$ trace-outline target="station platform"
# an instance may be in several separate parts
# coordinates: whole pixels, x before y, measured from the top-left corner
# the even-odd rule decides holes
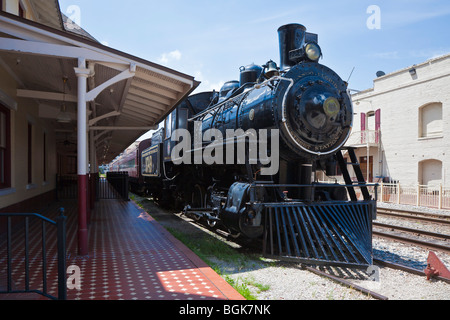
[[[64,202],[57,205],[65,208],[65,214],[67,218],[67,267],[78,267],[81,275],[81,289],[67,290],[67,300],[245,300],[242,296],[188,248],[173,236],[154,219],[132,201],[110,200],[100,200],[92,213],[89,229],[89,256],[77,256],[77,211],[76,202]],[[48,293],[57,296],[57,282],[48,285]],[[52,278],[51,273],[56,273],[56,260],[49,262],[49,278]],[[16,299],[41,299],[35,295],[18,295]],[[14,299],[15,295],[0,295],[0,299]],[[31,274],[31,280],[40,276]],[[56,206],[53,211],[57,211]]]

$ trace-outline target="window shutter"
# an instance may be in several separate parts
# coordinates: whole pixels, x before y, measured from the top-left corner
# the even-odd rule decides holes
[[[377,109],[375,115],[375,126],[376,134],[375,132],[376,138],[376,143],[379,143],[380,138],[380,134],[379,134],[381,127],[381,109]]]
[[[365,113],[361,113],[361,142],[362,144],[365,143],[366,139],[365,138],[366,132],[365,134],[366,126],[366,115]]]
[[[365,113],[361,113],[361,131],[365,131],[366,129],[366,115]]]
[[[381,109],[377,109],[379,110],[376,110],[375,119],[375,129],[376,131],[380,130],[381,126]]]

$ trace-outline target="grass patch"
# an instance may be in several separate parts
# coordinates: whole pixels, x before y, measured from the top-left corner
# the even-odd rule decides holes
[[[225,276],[225,280],[234,288],[247,300],[257,300],[257,297],[253,294],[245,281],[238,281],[234,279],[229,276]]]
[[[246,267],[250,261],[249,258],[242,254],[237,253],[235,250],[214,237],[208,236],[197,238],[193,238],[183,233],[171,228],[167,228],[168,231],[187,246],[216,272],[220,275],[237,291],[247,300],[257,300],[257,298],[252,291],[251,287],[256,288],[256,292],[258,293],[269,290],[270,286],[258,283],[252,279],[245,278],[247,279],[238,278],[238,280],[233,279],[230,275],[226,274],[216,262],[211,260],[211,258],[236,265],[239,270]]]
[[[206,262],[211,262],[211,257],[215,257],[217,259],[225,262],[238,264],[245,268],[246,259],[243,255],[236,252],[235,250],[219,240],[211,236],[207,235],[199,237],[192,237],[184,233],[169,227],[166,229],[179,240],[185,244],[188,247],[197,255]]]
[[[271,265],[268,262],[256,257],[253,259],[249,256],[238,252],[233,248],[211,235],[205,233],[204,235],[195,235],[189,234],[171,227],[165,226],[166,230],[172,234],[176,238],[184,244],[198,256],[218,274],[224,278],[227,282],[247,300],[258,300],[253,292],[259,293],[269,290],[270,286],[257,283],[254,279],[244,278],[240,277],[236,280],[227,273],[226,268],[227,264],[232,266],[232,268],[238,271],[248,267],[255,267],[255,264],[265,263]],[[140,198],[131,193],[129,198],[141,207],[145,209],[144,203],[149,200]]]

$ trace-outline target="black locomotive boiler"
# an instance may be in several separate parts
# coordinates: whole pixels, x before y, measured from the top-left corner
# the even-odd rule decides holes
[[[162,202],[181,205],[185,214],[197,220],[205,220],[211,227],[225,229],[230,235],[261,239],[264,255],[287,259],[296,259],[304,262],[364,266],[372,264],[372,221],[377,204],[370,196],[352,149],[344,146],[352,130],[353,108],[346,83],[331,69],[319,63],[322,53],[315,34],[308,33],[301,24],[290,24],[278,28],[281,60],[278,67],[272,60],[261,66],[253,64],[240,69],[240,80],[227,82],[219,92],[205,92],[190,96],[167,117],[164,128],[153,135],[151,147],[141,153],[142,170],[146,189]],[[267,153],[276,164],[276,172],[263,174],[273,164],[262,161],[251,144],[264,138]],[[338,168],[343,174],[345,185],[317,183],[316,172],[322,170],[333,176]],[[196,159],[196,155],[204,155],[212,142],[223,147],[219,154],[216,149],[207,151],[218,161],[211,163]],[[343,153],[350,159],[358,179],[355,183],[349,175]],[[238,159],[236,152],[239,143],[244,144],[245,155]],[[215,140],[201,139],[212,129],[215,133]],[[189,133],[192,139],[180,138],[179,133]],[[180,153],[179,145],[190,146]],[[232,136],[226,134],[231,130],[239,133]],[[219,132],[223,139],[217,139]]]

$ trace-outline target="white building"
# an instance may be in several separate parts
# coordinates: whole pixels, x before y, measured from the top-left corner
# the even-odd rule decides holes
[[[385,75],[382,75],[375,79],[373,88],[352,95],[355,109],[355,121],[352,135],[347,144],[357,148],[356,153],[361,163],[362,170],[370,182],[393,181],[399,182],[404,185],[424,185],[433,186],[450,184],[450,54]]]

